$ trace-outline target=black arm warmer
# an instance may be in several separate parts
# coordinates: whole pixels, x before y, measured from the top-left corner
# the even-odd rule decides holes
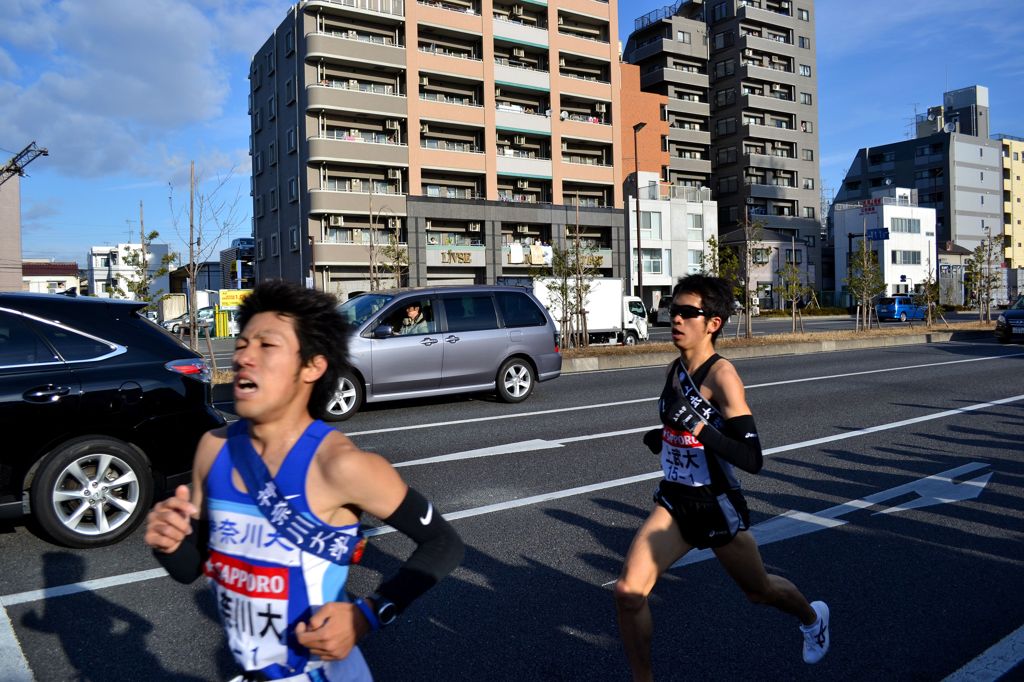
[[[754,420],[752,415],[743,415],[726,420],[723,431],[719,431],[706,422],[696,438],[716,455],[745,471],[756,474],[760,471],[763,465],[763,455]]]
[[[400,612],[458,566],[464,555],[464,544],[453,528],[432,505],[427,499],[410,487],[406,496],[395,512],[384,521],[413,540],[418,545],[395,576],[380,585],[377,591],[384,598],[394,603]]]
[[[207,554],[209,535],[209,523],[204,520],[198,520],[192,519],[192,533],[188,535],[174,552],[166,553],[154,549],[153,554],[156,559],[167,571],[174,580],[186,584],[191,583],[203,574],[203,565]]]

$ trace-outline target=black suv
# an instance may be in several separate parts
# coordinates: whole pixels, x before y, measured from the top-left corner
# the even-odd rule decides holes
[[[51,539],[70,547],[91,547],[115,543],[130,533],[145,517],[156,493],[188,480],[194,451],[202,434],[225,423],[211,404],[210,375],[206,361],[142,315],[144,303],[44,294],[0,293],[0,420],[6,426],[0,457],[0,517],[12,518],[31,513]]]

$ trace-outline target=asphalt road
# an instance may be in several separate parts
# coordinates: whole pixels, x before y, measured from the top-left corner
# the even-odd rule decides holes
[[[766,566],[796,583],[812,599],[825,599],[832,609],[832,650],[818,667],[802,664],[796,621],[773,610],[749,604],[713,559],[700,556],[664,576],[653,594],[655,670],[661,679],[737,679],[942,680],[974,661],[1018,680],[1024,673],[1024,590],[1020,589],[1024,552],[1024,465],[1021,424],[1024,412],[1024,348],[983,341],[737,361],[769,457],[760,476],[741,474]],[[447,580],[420,600],[392,627],[367,638],[362,647],[378,680],[627,680],[617,635],[611,588],[631,539],[650,507],[658,463],[641,444],[639,434],[657,423],[654,408],[664,369],[644,368],[567,375],[544,385],[525,403],[509,407],[483,395],[371,406],[342,426],[361,447],[382,453],[451,520],[468,545],[465,563]],[[0,679],[14,679],[19,666],[27,666],[38,680],[213,680],[235,674],[203,585],[183,586],[153,574],[154,564],[137,533],[115,548],[86,552],[55,548],[17,524],[0,533],[0,601],[11,627],[0,621]],[[369,592],[406,557],[412,543],[395,533],[374,536],[363,564],[353,570],[348,586],[355,595]],[[88,590],[65,594],[66,586],[99,579]]]

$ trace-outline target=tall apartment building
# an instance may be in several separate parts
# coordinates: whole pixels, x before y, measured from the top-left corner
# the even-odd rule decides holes
[[[408,284],[483,283],[545,267],[540,246],[561,246],[577,224],[604,276],[619,276],[625,266],[620,172],[616,163],[619,136],[616,1],[566,0],[549,4],[543,0],[304,0],[296,5],[253,58],[249,75],[256,279],[281,276],[340,294],[370,288],[368,270],[379,265],[381,242],[396,241],[408,252]]]
[[[662,144],[669,152],[669,163],[661,170],[664,181],[682,184],[710,184],[719,207],[718,229],[723,235],[736,230],[747,217],[783,237],[798,240],[806,247],[810,280],[817,284],[820,270],[820,186],[814,9],[812,0],[682,0],[636,19],[623,59],[640,67],[642,89],[667,94],[668,100],[662,114],[671,129]]]
[[[0,291],[17,291],[22,289],[22,264],[20,190],[20,176],[14,175],[0,185]]]
[[[920,205],[936,209],[936,236],[939,243],[952,242],[971,251],[986,238],[1000,235],[1003,225],[1003,166],[1001,141],[989,139],[988,90],[980,85],[944,93],[944,105],[930,108],[917,118],[917,138],[858,150],[835,198],[835,203],[854,203],[871,198],[874,191],[895,186],[917,189]]]
[[[1024,268],[1024,217],[1024,150],[1024,138],[1007,135],[994,136],[1001,144],[1003,191],[1003,255],[1007,268],[1014,269]]]

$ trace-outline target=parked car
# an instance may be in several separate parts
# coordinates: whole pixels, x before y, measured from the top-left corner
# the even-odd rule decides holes
[[[189,314],[184,315],[166,320],[160,325],[173,334],[177,334],[183,330],[188,333],[190,325]],[[215,308],[211,306],[201,308],[196,311],[197,323],[200,328],[212,328],[215,324]]]
[[[145,303],[43,294],[1,293],[0,298],[0,414],[6,426],[0,464],[0,517],[18,517],[30,512],[44,532],[61,545],[87,548],[114,543],[131,533],[146,516],[155,494],[188,480],[194,450],[202,434],[225,423],[211,405],[210,374],[205,360],[139,313]]]
[[[916,304],[911,296],[880,297],[875,306],[876,315],[879,321],[890,320],[897,320],[904,322],[908,320],[921,320],[926,318],[927,307]]]
[[[1024,293],[1018,297],[1018,299],[1008,308],[998,315],[994,334],[1000,343],[1008,343],[1011,341],[1024,341]]]
[[[558,332],[548,312],[527,289],[509,286],[461,286],[369,292],[352,298],[339,305],[339,311],[351,326],[350,347],[351,370],[343,375],[327,409],[329,419],[337,421],[349,418],[366,402],[495,390],[500,400],[511,403],[523,401],[531,394],[537,382],[558,378],[561,368]]]

